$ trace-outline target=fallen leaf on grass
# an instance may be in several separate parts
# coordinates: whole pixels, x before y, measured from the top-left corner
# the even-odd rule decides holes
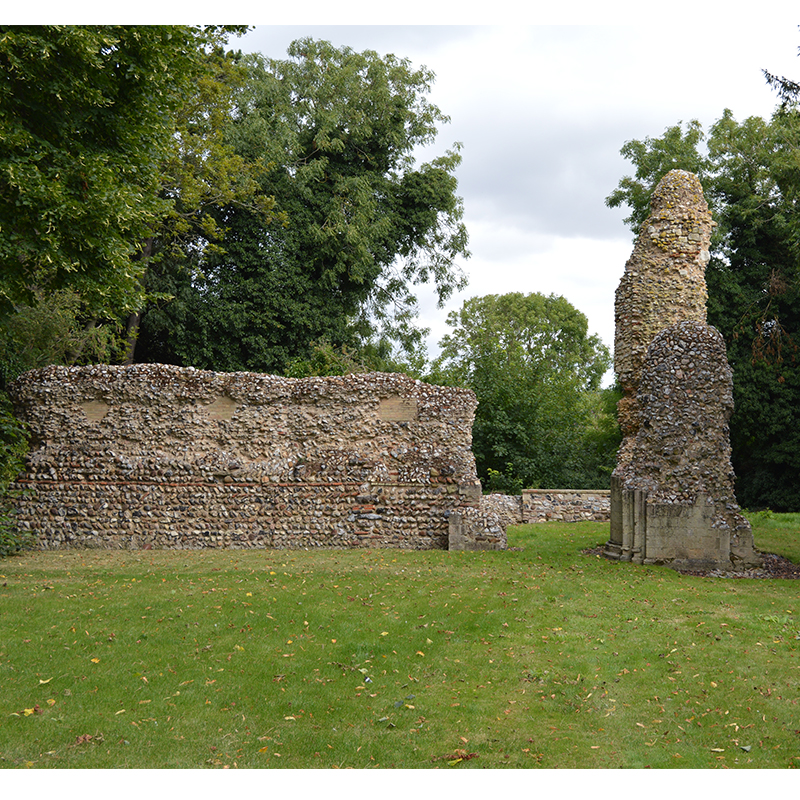
[[[466,761],[478,757],[478,753],[470,753],[463,749],[456,749],[454,753],[434,758],[433,760],[446,760],[450,766],[454,766],[463,761]]]

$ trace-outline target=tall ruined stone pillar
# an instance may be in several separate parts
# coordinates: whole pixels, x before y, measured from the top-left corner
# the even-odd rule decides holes
[[[728,423],[733,408],[732,375],[721,334],[706,324],[706,292],[705,273],[713,222],[698,179],[691,173],[675,170],[664,176],[653,194],[650,217],[644,223],[616,294],[615,370],[624,395],[618,409],[623,438],[611,487],[611,535],[605,550],[606,557],[643,563],[663,563],[679,568],[731,568],[740,564],[754,565],[760,561],[753,547],[752,531],[735,501]]]
[[[690,172],[672,170],[660,181],[651,198],[651,213],[642,226],[632,254],[628,261],[615,297],[615,341],[614,366],[623,395],[619,408],[619,420],[623,436],[618,463],[626,462],[638,428],[638,407],[636,397],[647,350],[657,332],[680,320],[694,320],[705,323],[707,292],[705,278],[713,221],[698,178]]]

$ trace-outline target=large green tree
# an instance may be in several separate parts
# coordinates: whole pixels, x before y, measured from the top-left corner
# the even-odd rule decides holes
[[[221,234],[208,210],[240,200],[256,213],[269,213],[269,199],[258,198],[254,179],[259,163],[246,162],[221,141],[222,119],[229,116],[233,94],[241,81],[235,58],[223,50],[229,36],[245,28],[220,26],[3,26],[0,30],[0,260],[0,319],[25,312],[61,291],[79,298],[83,321],[94,324],[122,319],[131,324],[131,342],[135,333],[135,314],[143,307],[146,294],[143,279],[155,251],[193,252]]]
[[[261,159],[269,165],[261,180],[261,193],[274,198],[276,219],[267,224],[245,207],[228,205],[215,217],[225,236],[220,249],[201,251],[190,265],[164,263],[151,274],[153,290],[174,296],[173,302],[151,304],[143,319],[138,357],[224,370],[290,371],[293,364],[308,358],[316,343],[359,349],[381,337],[412,349],[421,342],[421,332],[414,325],[416,302],[412,287],[417,283],[433,281],[441,301],[466,283],[457,259],[467,256],[467,235],[454,171],[461,161],[457,146],[427,163],[416,164],[414,149],[434,141],[438,125],[447,119],[427,98],[434,75],[425,68],[414,69],[407,60],[332,46],[327,42],[304,39],[291,44],[288,60],[272,60],[257,56],[244,59],[249,74],[224,135],[246,161]]]
[[[610,452],[602,444],[605,423],[598,419],[604,411],[595,394],[610,363],[609,351],[596,335],[589,335],[587,318],[563,297],[552,295],[514,293],[473,298],[465,301],[460,310],[449,313],[448,324],[453,330],[441,340],[441,354],[435,362],[431,378],[437,382],[473,388],[479,401],[473,431],[473,450],[483,486],[492,485],[492,477],[503,476],[508,489],[515,481],[518,487],[597,488],[598,483],[607,485],[609,468],[603,476],[600,461],[613,459],[613,445]],[[593,445],[586,448],[587,434]]]
[[[622,153],[636,165],[636,176],[624,178],[606,201],[612,206],[627,204],[631,209],[630,221],[635,232],[647,214],[651,192],[668,169],[681,168],[697,172],[718,225],[712,241],[712,257],[706,272],[708,288],[708,320],[723,333],[734,374],[735,407],[730,426],[738,500],[746,507],[769,507],[781,511],[800,511],[800,364],[800,218],[800,118],[795,108],[787,104],[768,121],[754,116],[738,123],[727,109],[706,136],[697,122],[669,127],[661,138],[625,143]]]

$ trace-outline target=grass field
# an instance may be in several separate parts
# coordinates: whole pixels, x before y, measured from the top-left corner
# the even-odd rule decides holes
[[[0,765],[7,768],[442,768],[786,768],[800,766],[800,582],[777,580],[734,580],[683,576],[668,569],[615,563],[581,552],[607,540],[607,524],[545,524],[511,528],[506,552],[306,551],[114,551],[32,552],[0,562]],[[755,515],[756,547],[800,561],[800,515]]]

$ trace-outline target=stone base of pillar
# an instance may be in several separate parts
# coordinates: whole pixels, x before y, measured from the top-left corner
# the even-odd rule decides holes
[[[693,504],[669,504],[650,502],[646,491],[623,489],[618,478],[612,479],[611,496],[611,534],[602,554],[608,559],[642,564],[663,565],[682,570],[705,569],[729,570],[760,565],[762,560],[753,545],[752,532],[749,527],[735,530],[715,524],[714,505],[703,495],[698,495]]]

